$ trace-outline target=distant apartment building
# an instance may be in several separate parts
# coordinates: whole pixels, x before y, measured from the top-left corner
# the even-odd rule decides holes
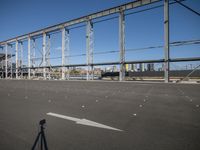
[[[145,67],[144,63],[140,63],[139,66],[139,70],[140,72],[144,72],[145,71]]]
[[[147,64],[147,71],[155,71],[154,67],[154,63],[149,63],[151,64]]]
[[[125,66],[127,73],[128,71],[135,72],[137,71],[137,65],[135,64],[126,64]]]

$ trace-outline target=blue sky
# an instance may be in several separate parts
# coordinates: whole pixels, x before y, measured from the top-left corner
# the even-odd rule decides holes
[[[132,0],[55,0],[0,0],[0,41],[2,41],[13,37],[27,33],[52,25],[76,18],[98,11],[122,4]],[[163,45],[163,7],[144,12],[126,16],[126,25],[125,29],[126,35],[126,49],[132,49],[152,46]],[[200,24],[200,17],[177,4],[170,6],[170,40],[171,42],[175,41],[186,40],[200,39],[200,32],[199,28]],[[94,24],[94,37],[95,41],[94,46],[94,52],[110,51],[115,50],[113,51],[119,50],[118,39],[118,19],[114,19],[108,21]],[[86,43],[85,34],[86,30],[85,27],[70,30],[70,55],[82,54],[86,52]],[[158,59],[163,58],[164,53],[162,48],[158,49],[146,50],[127,52],[126,55],[126,60],[137,60]],[[200,57],[200,45],[196,45],[194,46],[189,46],[175,47],[171,48],[170,54],[172,58],[185,57]],[[59,33],[51,36],[51,58],[61,56],[61,51],[59,48],[61,45],[61,33]],[[112,53],[110,54],[94,55],[94,62],[119,61],[119,53]],[[183,3],[187,5],[200,13],[200,1],[196,0],[188,0]],[[70,64],[78,63],[77,64],[86,62],[85,56],[78,57],[70,57]],[[149,6],[143,7],[128,11],[125,13],[133,12],[162,4],[162,2]],[[39,58],[39,50],[41,50],[42,45],[41,43],[42,39],[37,39],[37,53]],[[56,60],[51,60],[52,64],[61,64],[61,58]],[[25,41],[24,46],[24,58],[26,58],[27,44]],[[109,17],[117,16],[116,14]]]

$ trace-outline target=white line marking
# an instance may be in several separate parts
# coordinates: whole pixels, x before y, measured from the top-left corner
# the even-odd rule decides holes
[[[86,125],[89,126],[101,128],[113,130],[118,131],[124,131],[116,128],[115,128],[102,124],[89,120],[82,118],[84,119],[81,119],[73,117],[63,115],[50,112],[46,114],[48,115],[64,119],[76,122],[76,124]]]

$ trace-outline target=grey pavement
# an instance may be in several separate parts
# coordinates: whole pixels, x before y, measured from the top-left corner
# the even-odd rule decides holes
[[[45,133],[49,150],[200,150],[200,84],[169,84],[117,82],[57,81],[0,80],[0,150],[30,150],[38,133],[39,129],[38,122],[42,119],[46,119],[47,123],[45,127]],[[79,124],[73,121],[68,120],[47,115],[49,112],[82,119],[84,118],[102,124],[122,130],[118,131]]]

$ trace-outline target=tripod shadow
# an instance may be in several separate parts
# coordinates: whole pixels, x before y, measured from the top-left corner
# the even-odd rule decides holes
[[[45,136],[44,129],[45,129],[44,126],[45,122],[46,124],[46,120],[44,119],[39,122],[40,128],[40,132],[38,134],[32,147],[32,150],[35,150],[37,144],[40,144],[40,150],[43,150],[44,147],[44,150],[48,150],[48,148]]]

